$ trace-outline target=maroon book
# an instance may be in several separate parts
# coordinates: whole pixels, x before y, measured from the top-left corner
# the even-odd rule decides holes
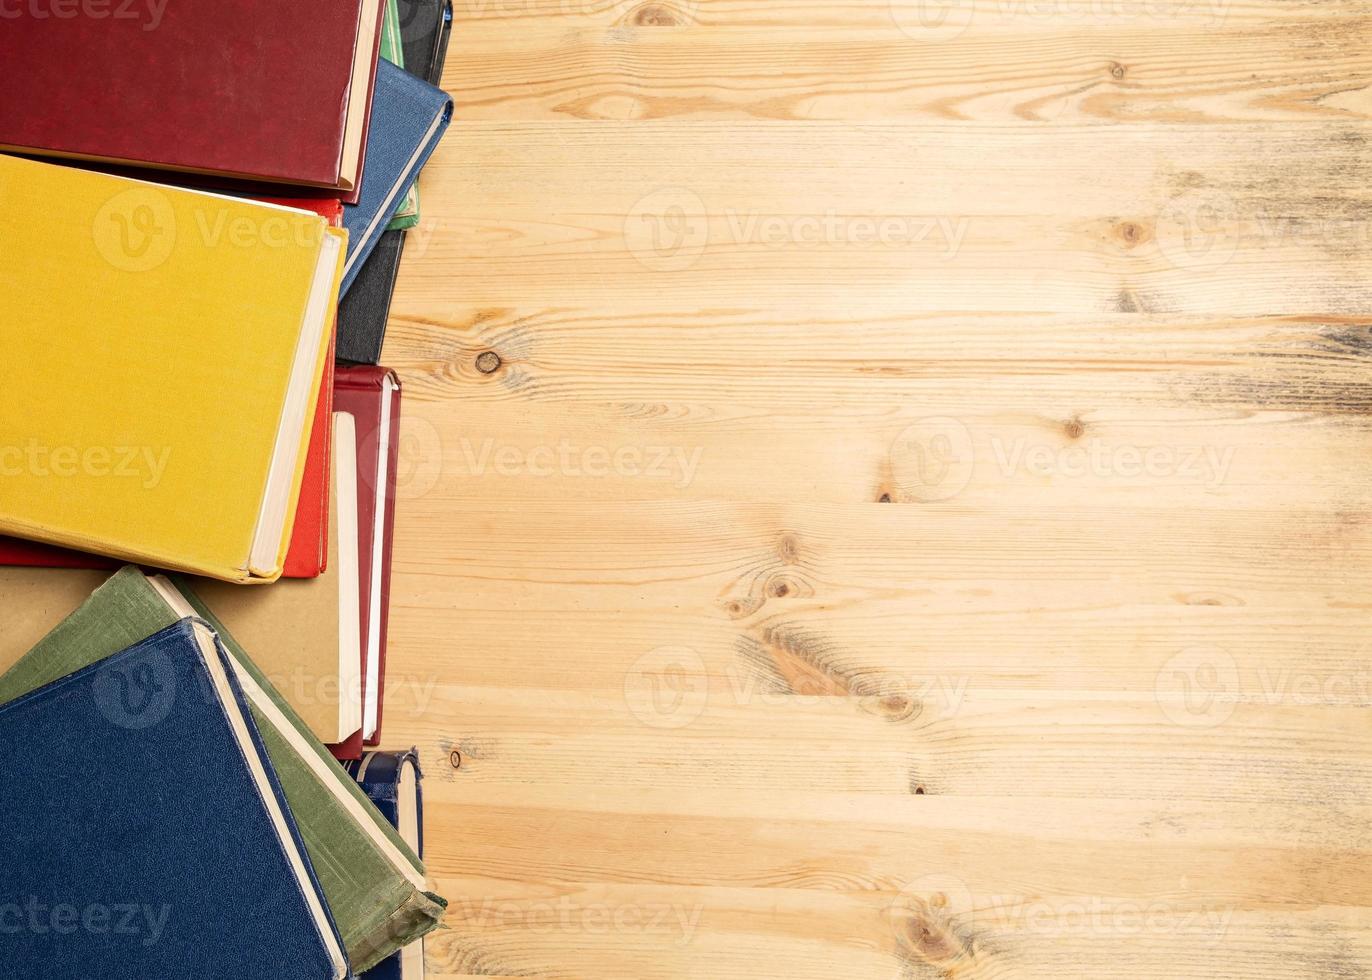
[[[217,178],[328,188],[353,201],[360,182],[382,7],[378,0],[239,0],[223,2],[109,4],[104,16],[63,16],[20,3],[0,22],[0,63],[4,72],[4,93],[0,100],[0,148],[17,152],[202,174]]]
[[[401,386],[395,374],[384,366],[338,366],[334,375],[335,409],[354,416],[357,440],[359,560],[363,662],[363,724],[360,740],[370,747],[379,744],[385,693],[385,675],[395,503],[395,490],[398,459]],[[354,757],[342,754],[342,746],[334,751],[341,759]]]
[[[352,761],[361,759],[365,751],[361,731],[359,730],[346,741],[325,746],[335,758],[341,762]]]

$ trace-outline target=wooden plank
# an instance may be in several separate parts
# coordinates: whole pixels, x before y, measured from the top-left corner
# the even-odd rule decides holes
[[[1216,508],[1290,506],[1339,512],[1359,505],[1365,484],[1361,473],[1338,462],[1368,450],[1365,322],[1350,320],[1193,320],[1119,314],[1087,319],[1055,316],[898,316],[859,320],[786,313],[602,317],[565,310],[520,318],[512,312],[463,330],[397,320],[394,363],[407,369],[410,400],[406,494],[471,499],[494,494],[542,499],[726,499],[779,502],[993,503],[1006,497],[1058,507],[1090,507],[1111,500]],[[966,454],[965,467],[919,475],[919,466],[941,434]],[[511,406],[531,402],[556,410],[556,425],[534,428]],[[488,376],[476,368],[477,358],[494,353],[502,365]],[[449,397],[462,400],[462,420],[447,423]]]
[[[1296,699],[1235,703],[1236,692],[1197,693],[1198,670],[1183,684],[1133,697],[960,692],[948,697],[799,695],[783,688],[733,689],[725,678],[691,676],[689,652],[638,665],[616,693],[597,696],[535,689],[513,694],[439,685],[422,708],[407,713],[403,737],[461,752],[464,785],[491,780],[566,786],[567,793],[592,784],[721,793],[764,788],[783,794],[814,786],[817,772],[830,791],[891,795],[958,795],[1047,800],[1076,797],[1297,804],[1316,798],[1339,807],[1358,804],[1371,789],[1365,706],[1328,705]],[[522,706],[535,691],[545,706],[536,725],[524,717]],[[711,751],[705,759],[694,749],[704,738]]]
[[[798,4],[777,3],[782,23],[722,30],[716,25],[639,31],[628,44],[622,31],[595,26],[569,30],[541,21],[515,33],[498,20],[471,25],[470,57],[455,64],[445,79],[465,120],[658,120],[663,119],[801,121],[809,120],[1091,124],[1162,122],[1196,125],[1245,121],[1366,121],[1371,105],[1372,56],[1363,41],[1370,27],[1361,16],[1331,17],[1329,7],[1269,4],[1270,17],[1234,16],[1219,3],[1212,12],[1199,2],[1171,12],[1148,4],[1093,4],[1061,17],[1034,13],[1045,5],[1002,3],[948,5],[943,30],[934,26],[941,8],[932,4],[893,5],[886,24],[826,26],[800,22]]]
[[[666,122],[463,122],[429,165],[430,208],[406,251],[407,287],[398,298],[397,316],[462,328],[488,315],[570,308],[659,313],[843,307],[852,316],[886,312],[1170,313],[1226,316],[1360,314],[1369,306],[1367,206],[1372,182],[1363,122],[1214,124],[1198,139],[1196,126],[1164,123],[1122,123],[1103,140],[1099,126],[1055,126],[810,122]]]
[[[1088,26],[1095,24],[1171,25],[1178,30],[1235,24],[1256,27],[1315,21],[1336,22],[1368,13],[1367,0],[1351,0],[1337,4],[1275,0],[1123,0],[1107,3],[1096,0],[1056,0],[1052,3],[1031,3],[1008,0],[969,0],[959,4],[935,5],[913,0],[886,0],[877,4],[854,0],[820,3],[809,0],[617,0],[461,0],[455,6],[457,20],[469,33],[454,36],[454,45],[477,45],[487,29],[508,41],[535,32],[565,32],[579,28],[595,28],[622,39],[626,46],[662,34],[683,38],[695,27],[734,32],[750,29],[822,29],[841,32],[890,28],[894,24],[908,28],[912,41],[943,43],[975,32],[1017,34],[1061,31],[1063,25]],[[449,57],[448,74],[462,70],[463,58]]]
[[[919,697],[947,692],[1044,691],[1152,693],[1163,670],[1188,651],[1205,650],[1232,678],[1232,693],[1267,702],[1372,704],[1365,658],[1369,540],[1366,524],[1262,511],[1141,519],[1139,513],[1105,509],[1023,519],[1014,512],[946,512],[868,505],[793,508],[643,505],[589,511],[580,505],[457,506],[462,519],[425,524],[423,538],[443,543],[445,563],[408,561],[396,571],[394,636],[417,645],[433,631],[462,634],[469,645],[429,657],[419,680],[503,677],[502,684],[571,690],[618,691],[638,661],[655,650],[687,649],[730,698],[775,688],[792,693]],[[530,632],[559,657],[529,657]],[[419,540],[403,529],[399,544],[419,552]]]

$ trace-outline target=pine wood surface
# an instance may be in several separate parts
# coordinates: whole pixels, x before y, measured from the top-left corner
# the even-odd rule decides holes
[[[427,954],[436,978],[914,980],[925,978],[1323,978],[1372,976],[1372,669],[1369,665],[1372,237],[1372,4],[1217,0],[836,0],[459,0],[444,85],[456,98],[455,124],[423,176],[423,222],[409,237],[385,353],[406,386],[385,726],[388,745],[419,745],[425,767],[428,865],[453,908]]]

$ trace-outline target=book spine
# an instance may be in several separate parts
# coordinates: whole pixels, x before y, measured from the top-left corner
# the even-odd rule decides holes
[[[400,783],[405,766],[412,766],[415,773],[417,818],[419,837],[417,852],[421,860],[423,856],[423,802],[422,773],[416,748],[405,751],[373,751],[365,753],[361,759],[347,763],[346,768],[365,793],[392,824],[398,826],[399,820],[397,807]]]

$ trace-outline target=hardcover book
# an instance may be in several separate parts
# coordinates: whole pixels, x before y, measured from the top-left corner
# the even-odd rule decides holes
[[[329,342],[311,426],[311,432],[291,537],[283,567],[283,578],[314,578],[323,573],[327,567],[330,533],[331,450],[333,439],[333,396],[332,373],[328,368],[336,357],[337,309],[335,305],[329,335]],[[315,211],[325,217],[333,227],[342,227],[342,203],[336,199],[278,199],[270,202]]]
[[[403,49],[401,45],[400,25],[398,8],[395,0],[385,0],[383,7],[380,47],[380,56],[403,68]]]
[[[453,17],[451,0],[389,0],[388,6],[393,5],[397,13],[396,24],[400,50],[393,56],[383,51],[383,56],[411,74],[440,88]],[[409,229],[419,222],[419,187],[417,181],[389,224],[392,230]]]
[[[319,980],[338,980],[350,974],[346,954],[237,676],[211,628],[196,619],[182,619],[90,664],[59,675],[0,707],[0,757],[5,759],[6,792],[0,795],[0,904],[27,906],[31,917],[49,917],[42,927],[0,931],[0,953],[6,974],[31,980],[69,980],[74,977],[180,980],[191,975],[271,980],[282,976]],[[62,908],[105,909],[104,927],[62,928],[56,916]],[[115,907],[136,909],[124,924],[137,923],[138,935],[114,929]]]
[[[0,533],[84,551],[241,582],[275,580],[283,570],[301,487],[341,273],[346,234],[317,214],[0,155],[0,239],[8,246],[0,271],[0,309],[4,309],[7,380],[0,390],[0,446],[5,446],[5,479],[0,480]]]
[[[380,51],[382,58],[401,68],[405,67],[398,8],[395,0],[385,0],[385,13],[383,19]],[[414,226],[418,219],[418,185],[416,181],[408,190],[387,226],[388,230],[404,230]]]
[[[360,185],[380,26],[380,0],[296,0],[241,0],[235,3],[156,3],[125,7],[126,16],[59,16],[22,3],[6,16],[0,36],[0,64],[5,66],[5,98],[0,101],[0,148],[27,154],[65,157],[247,180],[334,189],[353,201]]]
[[[333,409],[332,370],[322,371],[292,531],[283,567],[283,578],[310,578],[319,576],[326,567],[329,545],[329,523],[328,518]],[[115,569],[121,564],[118,560],[12,537],[0,536],[0,565],[28,565],[41,567]],[[336,227],[341,226],[342,204],[336,199],[276,199],[266,199],[264,203],[315,211]],[[329,329],[329,346],[325,358],[325,366],[333,364],[335,328]]]
[[[255,655],[255,662],[287,697],[321,742],[344,743],[361,730],[364,690],[359,543],[356,444],[353,416],[339,413],[334,425],[334,492],[331,496],[330,553],[326,571],[314,579],[283,580],[268,588],[245,589],[238,585],[198,578],[192,587]]]
[[[441,87],[445,61],[453,23],[453,0],[397,0],[405,66],[410,72],[425,78],[432,84]]]
[[[404,242],[400,229],[413,227],[419,221],[419,184],[417,180],[371,254],[362,266],[340,308],[339,358],[350,362],[376,364],[380,360]],[[397,0],[403,57],[386,57],[410,73],[436,86],[440,84],[452,22],[452,8],[449,0]]]
[[[290,808],[349,957],[356,969],[365,969],[436,926],[447,903],[426,890],[423,865],[417,855],[331,757],[247,653],[185,580],[146,576],[129,565],[101,585],[0,679],[0,702],[109,658],[119,646],[155,632],[185,616],[200,615],[217,631],[234,676],[241,688]],[[49,577],[79,573],[49,572]]]
[[[395,827],[412,850],[423,859],[423,827],[422,778],[417,751],[413,748],[403,752],[369,752],[361,760],[349,764],[347,769],[383,816]],[[423,980],[425,973],[424,941],[420,938],[367,972],[365,980]]]
[[[395,374],[382,366],[337,367],[335,374],[336,404],[340,412],[349,413],[355,421],[358,466],[359,566],[361,571],[362,623],[365,670],[362,739],[366,745],[379,744],[384,702],[386,653],[390,599],[392,544],[395,515],[395,491],[398,460],[401,386]]]
[[[408,0],[389,0],[388,9],[394,8],[397,12],[395,31],[397,35],[395,54],[389,54],[383,43],[383,57],[415,76],[423,79],[436,87],[440,87],[452,19],[451,1],[417,4]],[[406,230],[418,224],[420,216],[419,185],[416,181],[388,225],[389,230]]]
[[[345,295],[404,197],[439,142],[451,119],[452,101],[447,94],[382,58],[377,65],[376,91],[366,149],[367,171],[357,204],[345,206],[344,225],[350,235],[342,286]]]
[[[337,350],[338,360],[375,365],[380,361],[396,282],[406,239],[405,231],[387,231],[381,236],[374,251],[364,264],[351,289],[341,302],[339,310],[339,338]]]

